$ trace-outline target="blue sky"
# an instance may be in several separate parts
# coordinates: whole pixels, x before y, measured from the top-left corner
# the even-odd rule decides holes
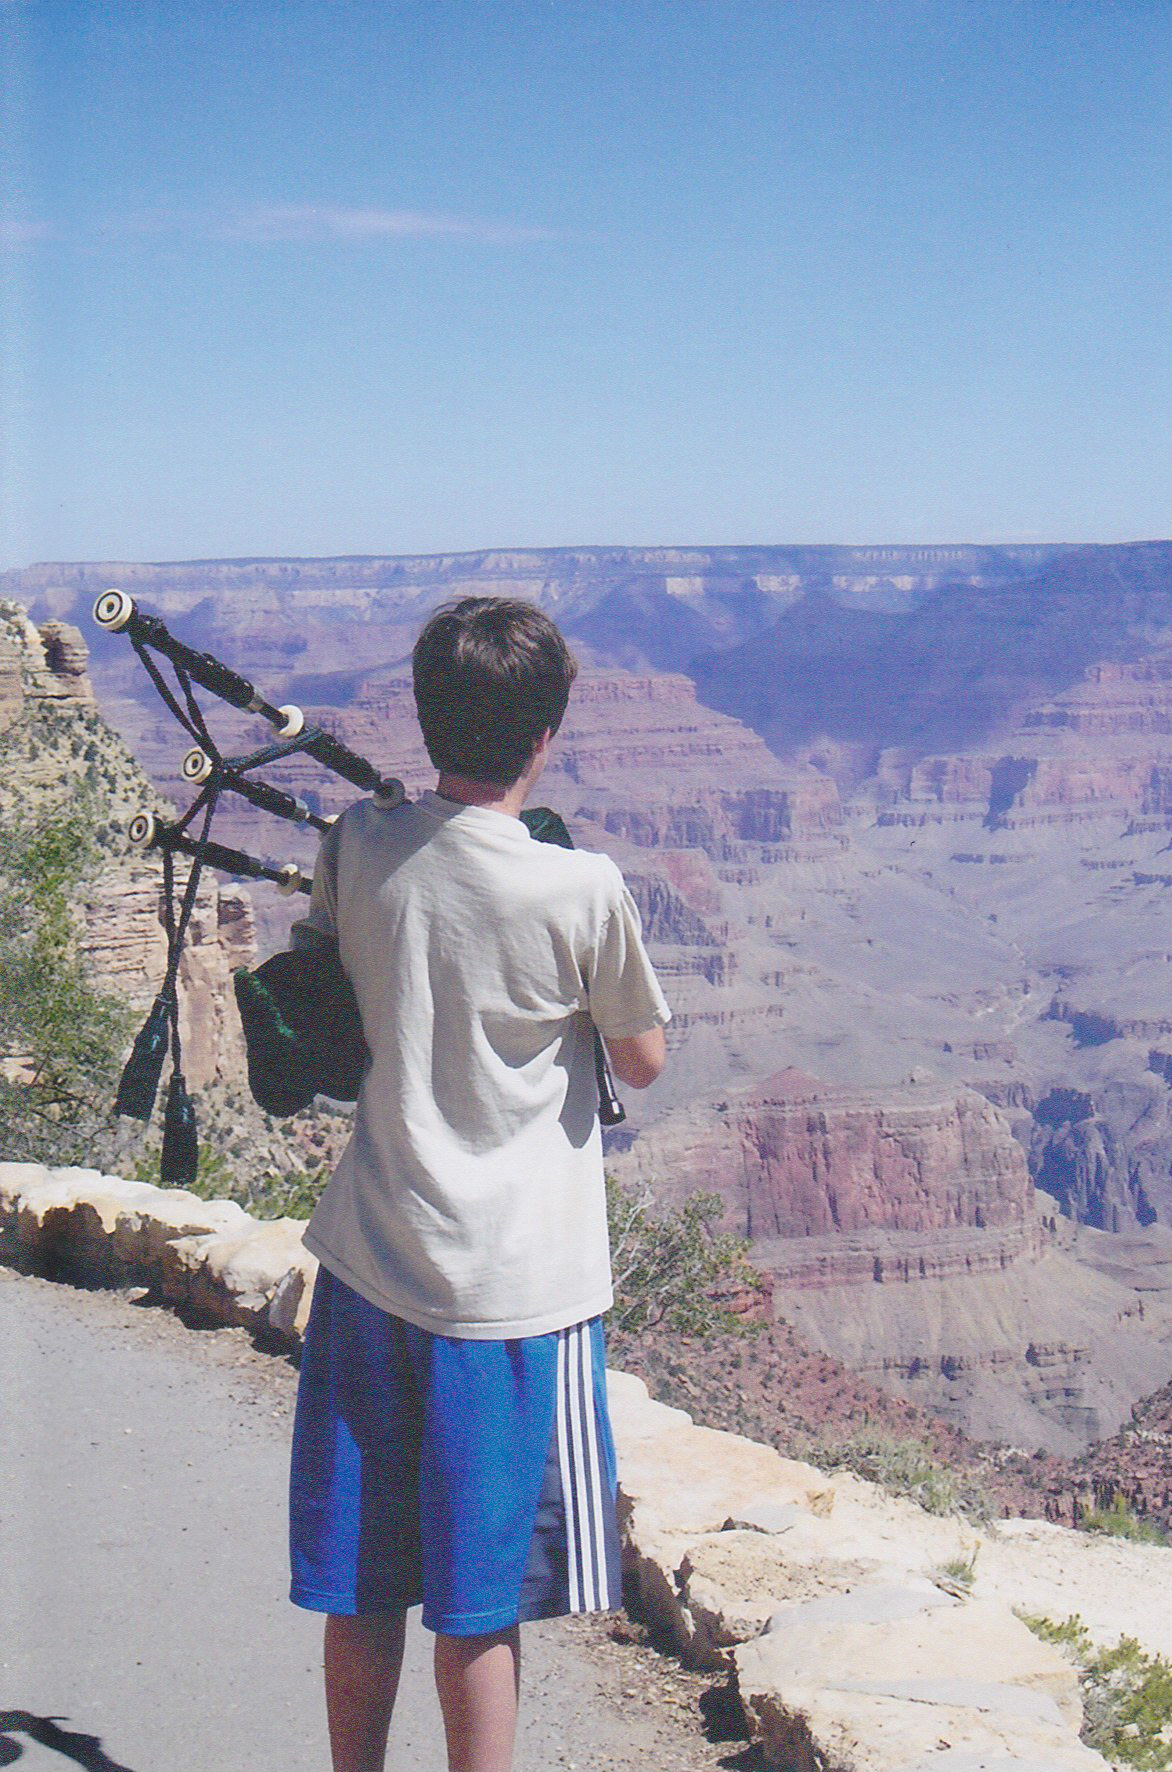
[[[1172,366],[1168,332],[1172,9],[1160,0],[385,0],[93,0],[0,0],[0,335],[4,412],[0,561],[464,550],[488,546],[1132,539],[1167,534]]]

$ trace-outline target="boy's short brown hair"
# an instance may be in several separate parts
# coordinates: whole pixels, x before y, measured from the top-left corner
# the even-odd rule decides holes
[[[437,770],[504,787],[511,786],[524,772],[545,730],[558,730],[578,666],[555,624],[537,607],[519,600],[489,597],[468,597],[439,609],[426,623],[413,651],[413,681],[418,717],[429,756]]]

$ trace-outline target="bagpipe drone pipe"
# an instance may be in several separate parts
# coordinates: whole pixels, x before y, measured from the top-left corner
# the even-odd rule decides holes
[[[134,848],[162,854],[167,961],[164,979],[122,1072],[114,1112],[149,1122],[169,1052],[173,1064],[164,1113],[161,1179],[165,1186],[188,1186],[195,1180],[198,1154],[195,1108],[182,1072],[178,993],[180,963],[204,865],[235,876],[271,882],[284,894],[309,893],[312,885],[296,864],[266,862],[211,838],[212,823],[223,793],[235,794],[263,812],[325,832],[331,823],[290,792],[262,779],[256,772],[295,753],[304,753],[390,810],[404,801],[404,787],[321,727],[307,724],[298,706],[270,704],[247,679],[209,653],[198,651],[172,634],[160,618],[140,610],[131,596],[114,588],[97,597],[93,620],[108,632],[125,634],[166,706],[194,743],[182,760],[181,777],[198,791],[186,811],[173,821],[144,810],[133,817],[127,833]],[[241,968],[234,975],[234,990],[246,1041],[250,1090],[263,1109],[279,1117],[301,1111],[319,1093],[341,1101],[355,1101],[369,1059],[354,992],[333,947],[279,953],[254,970]],[[237,710],[257,715],[272,727],[276,737],[249,753],[225,756],[216,744],[195,691],[197,687]],[[601,1038],[595,1031],[594,1050],[601,1124],[613,1127],[626,1117],[614,1090]],[[521,816],[535,839],[573,847],[565,822],[548,807],[525,810]],[[181,892],[175,879],[175,856],[191,861]],[[169,662],[176,682],[173,689],[152,653]]]

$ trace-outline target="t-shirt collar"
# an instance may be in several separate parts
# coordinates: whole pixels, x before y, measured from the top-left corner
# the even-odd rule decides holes
[[[457,818],[470,828],[479,828],[496,832],[512,832],[519,841],[527,842],[532,839],[528,828],[521,819],[486,806],[477,806],[445,798],[431,788],[421,794],[416,803],[420,808],[433,817],[447,822]]]

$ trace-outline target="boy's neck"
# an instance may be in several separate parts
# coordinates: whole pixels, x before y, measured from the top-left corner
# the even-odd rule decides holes
[[[495,811],[519,819],[521,811],[547,760],[552,733],[547,730],[537,744],[525,770],[515,782],[507,786],[482,781],[452,773],[440,772],[436,793],[446,799]]]
[[[495,811],[519,819],[530,785],[527,775],[507,787],[479,781],[457,775],[441,773],[435,790],[440,797],[467,805]]]

